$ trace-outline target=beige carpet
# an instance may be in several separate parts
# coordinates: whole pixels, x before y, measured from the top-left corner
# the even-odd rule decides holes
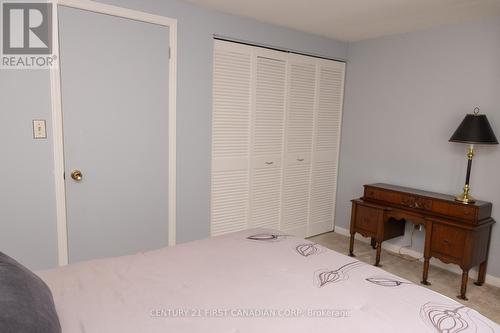
[[[429,281],[433,284],[427,287],[458,301],[471,308],[473,308],[492,320],[500,324],[500,288],[495,287],[485,284],[480,287],[473,284],[473,280],[469,279],[467,294],[469,301],[462,301],[456,297],[459,293],[461,278],[458,274],[453,273],[437,267],[431,266],[429,272]],[[423,263],[411,257],[402,256],[388,251],[382,250],[381,261],[382,269],[402,277],[415,283],[420,283],[423,266]],[[349,238],[334,232],[331,232],[310,238],[310,240],[331,249],[341,253],[347,254],[349,246]],[[373,264],[375,260],[375,251],[368,244],[355,240],[354,252],[357,259],[368,263]]]

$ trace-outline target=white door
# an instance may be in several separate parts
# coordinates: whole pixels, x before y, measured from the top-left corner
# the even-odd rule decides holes
[[[213,106],[212,129],[212,177],[211,184],[212,188],[211,203],[211,236],[247,229],[248,220],[249,178],[250,120],[251,112],[251,75],[252,69],[251,50],[245,45],[216,41],[214,51]]]
[[[162,247],[168,245],[168,137],[169,27],[77,9],[59,6],[59,27],[66,196],[69,262],[94,258],[129,254]]]
[[[221,41],[214,41],[214,84],[212,141],[212,163],[211,234],[216,235],[245,229],[249,227],[257,227],[280,228],[280,219],[282,172],[282,159],[285,107],[286,79],[286,53]]]
[[[303,237],[307,235],[309,207],[311,164],[311,155],[313,142],[314,116],[316,92],[316,59],[304,56],[291,54],[289,58],[288,82],[288,100],[286,129],[285,159],[283,188],[281,229],[288,233]]]
[[[338,160],[339,156],[341,125],[342,105],[343,101],[345,64],[344,63],[318,59],[317,71],[315,124],[313,146],[311,179],[309,216],[307,236],[315,235],[333,230],[334,224],[336,190],[337,186]]]
[[[282,158],[284,127],[286,82],[286,53],[258,48],[253,48],[254,57],[253,90],[251,133],[251,147],[250,151],[251,157],[250,180],[250,210],[249,227],[261,227],[280,229],[282,169]]]

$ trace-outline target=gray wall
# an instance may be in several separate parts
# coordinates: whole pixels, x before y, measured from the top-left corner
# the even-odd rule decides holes
[[[211,133],[212,52],[212,35],[217,34],[337,58],[345,58],[347,54],[347,44],[307,34],[209,10],[173,0],[128,0],[124,1],[110,0],[108,3],[171,17],[178,19],[178,40],[177,161],[177,240],[183,242],[208,236],[209,232]],[[47,71],[0,71],[0,118],[3,128],[0,132],[0,155],[2,159],[0,166],[0,251],[4,251],[32,268],[45,268],[57,265],[57,251],[53,167],[49,77]],[[33,118],[46,119],[49,126],[48,140],[31,140],[31,122]]]
[[[50,96],[50,79],[47,71],[15,70],[0,70],[0,123],[3,127],[0,131],[0,251],[10,254],[20,261],[36,268],[53,266],[57,264],[57,243],[53,165]],[[47,119],[48,140],[33,139],[31,119]]]
[[[374,182],[385,182],[452,194],[461,192],[466,170],[466,145],[449,143],[448,139],[466,114],[477,104],[487,116],[500,139],[500,17],[458,25],[454,25],[356,43],[349,45],[346,92],[342,131],[341,156],[336,217],[336,225],[348,229],[350,214],[350,199],[362,196],[362,185]],[[493,217],[500,222],[500,146],[477,148],[472,173],[471,183],[473,195],[480,199],[493,202]],[[489,259],[500,255],[500,226],[494,226]],[[490,260],[488,273],[500,278],[500,260]],[[423,233],[415,233],[414,249],[420,251],[423,247]],[[409,229],[404,237],[393,242],[402,245],[409,245]]]

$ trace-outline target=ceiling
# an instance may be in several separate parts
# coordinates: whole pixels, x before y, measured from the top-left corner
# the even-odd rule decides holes
[[[299,30],[339,40],[351,42],[394,34],[414,31],[440,25],[460,22],[488,16],[500,15],[500,0],[186,0],[186,1],[228,13],[251,18],[264,22]]]

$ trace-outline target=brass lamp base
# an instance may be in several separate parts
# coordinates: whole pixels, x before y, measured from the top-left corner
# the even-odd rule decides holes
[[[469,185],[466,185],[463,190],[463,193],[455,197],[455,200],[461,202],[465,204],[473,203],[477,200],[469,194],[470,189]]]

